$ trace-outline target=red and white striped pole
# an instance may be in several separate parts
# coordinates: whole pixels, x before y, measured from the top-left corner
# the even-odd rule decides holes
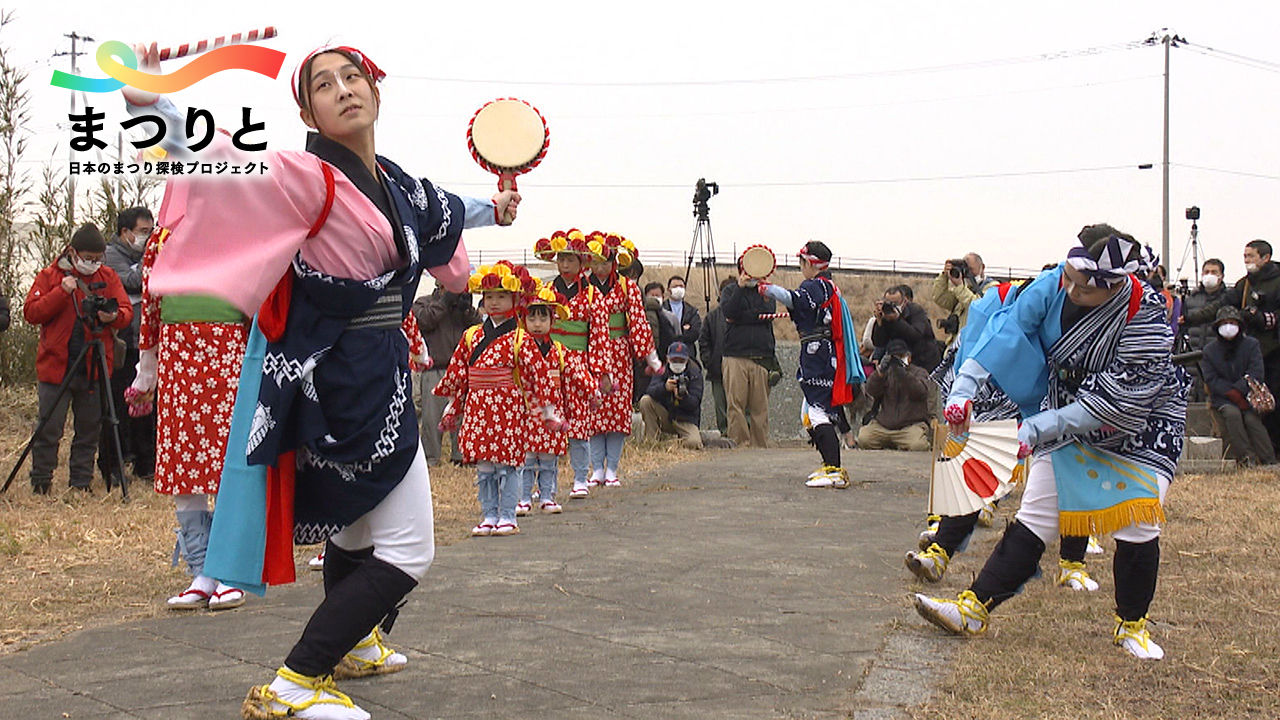
[[[259,42],[274,38],[277,34],[276,28],[272,25],[265,28],[252,30],[247,33],[237,33],[230,36],[221,36],[211,39],[204,39],[192,44],[183,44],[173,48],[165,48],[159,51],[159,60],[164,61],[199,54],[223,46]]]

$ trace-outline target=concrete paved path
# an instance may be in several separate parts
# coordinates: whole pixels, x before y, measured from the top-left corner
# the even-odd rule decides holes
[[[919,694],[885,698],[864,683],[865,676],[911,678],[909,657],[876,667],[876,658],[903,652],[886,638],[895,620],[910,614],[905,598],[909,583],[900,557],[914,543],[927,491],[927,455],[886,452],[846,453],[853,476],[877,481],[843,491],[806,489],[801,482],[816,460],[811,449],[709,451],[702,459],[649,476],[626,478],[625,488],[599,491],[588,501],[567,501],[564,515],[524,518],[519,537],[468,540],[439,550],[435,564],[400,616],[390,643],[410,657],[409,669],[392,676],[344,682],[342,687],[377,718],[671,718],[890,717],[896,705],[922,701]],[[267,682],[321,596],[319,574],[300,570],[301,581],[235,611],[156,619],[88,631],[0,659],[0,715],[6,718],[233,718],[250,684]],[[917,643],[908,656],[931,652]]]

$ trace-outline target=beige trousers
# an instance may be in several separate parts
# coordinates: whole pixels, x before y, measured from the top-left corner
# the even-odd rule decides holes
[[[740,447],[749,443],[757,447],[767,447],[769,423],[768,414],[768,371],[761,365],[748,358],[723,357],[722,372],[727,404],[729,438]]]
[[[888,430],[874,420],[861,428],[857,439],[858,447],[862,449],[893,449],[913,451],[926,451],[931,449],[928,430],[928,426],[923,423],[919,423],[907,426],[898,430]]]
[[[657,441],[661,432],[678,436],[683,447],[690,449],[702,449],[701,435],[698,427],[692,423],[686,422],[672,421],[668,409],[648,395],[643,395],[640,401],[640,412],[643,419],[643,439],[647,441]]]

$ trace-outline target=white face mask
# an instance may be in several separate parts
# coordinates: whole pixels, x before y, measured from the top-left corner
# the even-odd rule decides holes
[[[910,365],[910,356],[894,356],[905,366]]]
[[[1201,281],[1203,286],[1208,290],[1212,290],[1218,287],[1221,283],[1221,278],[1214,274],[1207,274],[1209,273],[1203,275]]]
[[[1253,263],[1245,263],[1245,268],[1247,273],[1251,273],[1255,272],[1258,268],[1257,264]]]
[[[1224,323],[1218,327],[1217,332],[1224,340],[1231,340],[1238,336],[1240,330],[1239,326],[1234,323]]]
[[[101,261],[88,261],[77,258],[74,262],[74,266],[77,272],[86,276],[92,275],[98,271],[102,265]]]
[[[680,374],[684,372],[687,368],[687,362],[679,362],[673,361],[669,363],[670,370],[674,374]]]
[[[670,292],[673,300],[679,301],[683,301],[685,296],[686,290],[684,286],[677,286],[679,287],[672,288]]]

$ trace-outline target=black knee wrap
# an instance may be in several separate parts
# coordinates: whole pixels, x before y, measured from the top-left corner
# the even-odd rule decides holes
[[[1086,556],[1088,543],[1088,536],[1068,536],[1064,535],[1060,537],[1060,555],[1061,559],[1073,562],[1084,562]]]
[[[975,512],[970,514],[961,516],[943,516],[939,522],[934,538],[934,542],[947,552],[949,557],[954,555],[957,550],[973,532],[978,520],[980,512]]]
[[[1038,569],[1039,560],[1045,549],[1043,541],[1018,520],[1009,525],[970,589],[974,592],[978,599],[991,609],[1018,593],[1027,580],[1034,576]]]
[[[345,550],[330,540],[326,542],[323,572],[324,585],[326,594],[336,585],[360,567],[362,563],[372,557],[373,547],[357,550]]]
[[[1116,614],[1123,620],[1130,621],[1140,619],[1146,615],[1155,592],[1160,556],[1159,537],[1144,543],[1135,543],[1116,540],[1116,550],[1113,561],[1116,607]]]
[[[835,467],[840,467],[840,442],[835,426],[830,423],[824,423],[813,428],[810,432],[814,445],[820,454],[824,465]]]

